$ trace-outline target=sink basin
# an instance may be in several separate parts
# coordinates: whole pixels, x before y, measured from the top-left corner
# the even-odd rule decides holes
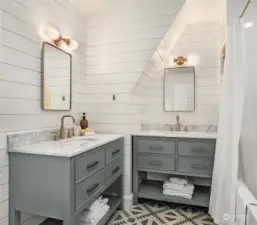
[[[64,142],[69,142],[67,143],[72,142],[76,142],[85,141],[89,142],[94,141],[98,141],[99,139],[97,137],[93,136],[81,136],[77,137],[72,137],[74,138],[64,140]]]

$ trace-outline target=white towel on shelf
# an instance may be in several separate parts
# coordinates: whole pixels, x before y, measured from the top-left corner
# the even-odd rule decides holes
[[[190,183],[184,185],[180,184],[176,184],[169,181],[165,181],[163,185],[164,190],[165,189],[169,189],[178,191],[182,190],[181,191],[183,190],[183,192],[193,192],[194,190],[194,185]]]
[[[90,209],[86,211],[81,215],[80,219],[80,223],[82,224],[89,225],[93,225],[98,223],[102,218],[109,210],[109,205],[107,205],[108,199],[109,198],[103,198],[103,196],[101,196],[96,200],[95,200],[89,208]]]
[[[98,223],[104,216],[109,210],[109,205],[105,205],[100,209],[98,210],[93,212],[89,211],[88,211],[80,218],[80,222],[81,224],[90,225],[94,225]]]
[[[163,194],[167,196],[179,197],[181,198],[192,199],[192,194],[187,194],[175,191],[163,190]]]
[[[172,189],[162,189],[169,192],[177,192],[178,193],[192,195],[194,192],[194,190],[186,190],[180,189],[182,190]]]
[[[101,196],[93,202],[89,208],[90,211],[93,211],[97,209],[102,206],[102,202],[103,196]]]
[[[188,178],[187,177],[183,178],[176,177],[172,177],[169,179],[171,183],[182,185],[184,185],[188,184]]]

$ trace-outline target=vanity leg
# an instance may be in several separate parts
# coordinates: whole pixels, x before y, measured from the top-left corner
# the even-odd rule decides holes
[[[14,209],[10,209],[9,225],[21,225],[21,212]]]
[[[137,170],[135,174],[134,172],[133,179],[133,204],[136,205],[138,204],[138,179]]]
[[[132,153],[133,157],[132,158],[132,177],[133,183],[132,181],[133,186],[132,184],[133,199],[133,203],[134,205],[138,204],[138,191],[139,185],[138,178],[139,180],[138,173],[136,164],[137,160],[137,155],[135,151],[134,152],[135,146],[134,148],[134,144],[133,142]]]

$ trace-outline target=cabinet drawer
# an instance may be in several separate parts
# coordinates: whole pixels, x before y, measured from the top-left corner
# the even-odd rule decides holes
[[[176,147],[175,141],[163,138],[139,138],[137,141],[137,151],[140,153],[150,153],[169,154],[175,154],[176,152],[175,145]]]
[[[76,210],[77,210],[83,205],[92,197],[98,194],[101,192],[105,185],[105,170],[101,170],[101,171],[92,177],[88,180],[79,185],[76,189],[75,194],[75,204]]]
[[[214,156],[215,152],[215,143],[211,142],[207,142],[195,141],[197,142],[191,141],[179,141],[178,144],[178,153],[179,155],[183,155],[202,156]]]
[[[212,174],[213,168],[214,159],[209,157],[201,158],[188,157],[184,156],[179,156],[178,159],[178,170],[179,172],[183,172],[203,174],[211,175]]]
[[[147,169],[166,170],[175,170],[176,166],[176,157],[171,155],[167,155],[151,154],[139,154],[138,157],[138,167],[141,168]]]
[[[109,183],[116,178],[122,173],[123,169],[122,160],[120,156],[119,158],[118,158],[114,160],[109,164],[107,166],[106,175],[106,179],[107,183]]]
[[[104,167],[105,161],[105,152],[101,149],[99,149],[99,151],[95,153],[84,157],[76,160],[75,163],[75,179],[76,183],[77,183],[86,178],[95,172],[103,167]]]
[[[119,140],[108,144],[107,146],[106,144],[106,162],[108,163],[115,159],[116,159],[122,155],[122,150],[121,141]]]

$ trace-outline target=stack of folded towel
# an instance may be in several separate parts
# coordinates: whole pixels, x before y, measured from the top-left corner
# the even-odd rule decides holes
[[[108,203],[108,198],[103,198],[103,196],[100,196],[98,199],[93,202],[89,209],[83,213],[82,214],[80,218],[80,225],[96,225],[104,216],[109,210],[110,206],[106,204]]]
[[[163,185],[163,194],[168,196],[179,197],[183,198],[192,199],[193,194],[194,190],[194,185],[189,182],[187,178],[183,178],[173,177],[168,181],[165,181]]]

